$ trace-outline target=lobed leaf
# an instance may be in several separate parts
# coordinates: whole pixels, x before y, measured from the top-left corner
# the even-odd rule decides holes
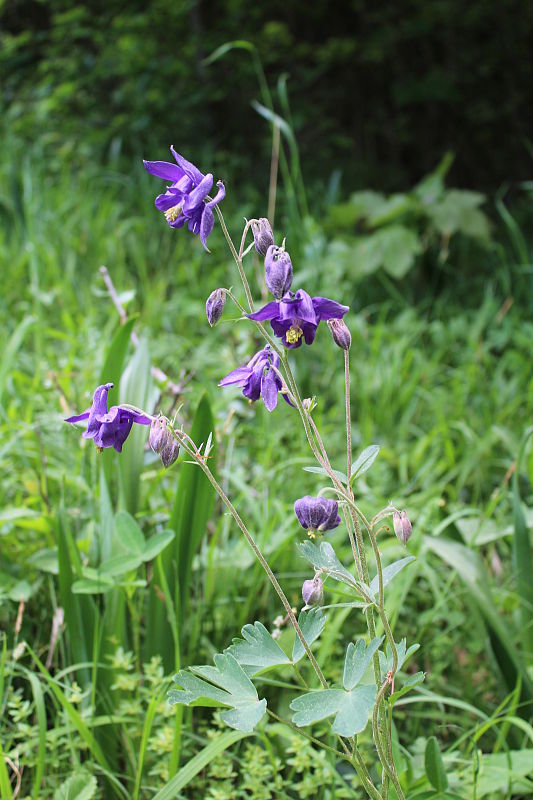
[[[304,637],[308,645],[311,645],[320,635],[325,625],[327,617],[323,612],[321,608],[312,608],[307,610],[302,610],[298,618],[298,623],[302,631]],[[296,635],[293,647],[292,656],[292,663],[298,663],[305,654],[305,650],[303,645],[298,636]]]
[[[243,627],[241,632],[244,639],[234,639],[233,644],[228,647],[225,652],[231,654],[241,666],[251,667],[249,674],[253,675],[265,669],[285,664],[291,664],[290,660],[265,627],[261,622],[257,621],[253,624],[248,624]]]
[[[383,641],[384,636],[378,638],[374,638],[367,647],[364,639],[359,639],[355,645],[351,642],[348,645],[345,660],[343,679],[344,688],[348,691],[353,689],[362,678],[374,655]]]
[[[389,565],[382,570],[383,588],[385,588],[402,569],[414,560],[416,560],[414,556],[407,556]],[[371,595],[376,596],[379,590],[379,582],[377,574],[370,584]]]
[[[347,584],[353,588],[357,588],[358,583],[354,577],[342,564],[337,557],[332,546],[329,542],[324,541],[319,544],[316,544],[310,541],[305,541],[297,545],[301,553],[315,568],[323,570],[337,580]]]

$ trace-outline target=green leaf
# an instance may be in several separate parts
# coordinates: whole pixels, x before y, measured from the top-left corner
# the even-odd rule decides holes
[[[400,571],[408,564],[415,560],[415,556],[407,556],[389,565],[382,570],[383,588],[385,588]],[[369,587],[373,596],[376,596],[379,590],[379,582],[377,574],[372,581]]]
[[[179,771],[153,798],[153,800],[172,800],[177,797],[180,791],[200,772],[213,760],[217,757],[225,750],[233,744],[246,736],[246,734],[236,731],[222,734],[218,736],[208,745],[187,763],[180,767]]]
[[[222,705],[230,708],[221,714],[221,718],[231,727],[244,732],[251,732],[266,712],[266,699],[259,700],[255,687],[243,669],[230,652],[214,656],[215,667],[207,666],[191,667],[190,672],[180,671],[173,680],[182,687],[182,691],[173,690],[169,692],[169,702],[173,704]]]
[[[351,642],[348,645],[345,660],[343,679],[343,685],[346,690],[352,690],[360,681],[364,675],[374,655],[383,641],[384,637],[374,638],[367,647],[364,639],[359,639],[355,645]]]
[[[517,467],[513,475],[512,500],[514,531],[512,546],[513,568],[520,605],[520,611],[522,626],[521,634],[523,638],[524,649],[533,653],[533,628],[531,621],[533,606],[533,582],[531,578],[533,574],[533,554],[519,490],[519,477],[526,444],[533,431],[532,427],[524,433],[517,461]]]
[[[417,651],[421,646],[417,643],[413,644],[406,651],[406,640],[404,637],[399,643],[395,643],[397,654],[397,671],[401,669],[403,665],[413,653]],[[388,672],[392,669],[393,663],[393,659],[387,642],[385,654],[381,650],[379,653],[380,665],[382,680],[384,680]]]
[[[110,391],[108,398],[109,406],[118,404],[118,387],[128,346],[130,341],[132,330],[136,320],[136,316],[132,316],[123,324],[119,325],[109,345],[99,379],[100,384],[111,382],[114,384],[114,388]]]
[[[337,580],[349,585],[353,588],[357,588],[358,583],[354,577],[342,564],[337,557],[332,546],[329,542],[324,541],[319,544],[316,544],[310,541],[305,541],[296,545],[301,553],[316,569],[321,569]]]
[[[370,469],[376,458],[379,452],[380,448],[378,445],[371,445],[364,449],[358,457],[353,465],[351,470],[350,483]]]
[[[143,561],[137,556],[126,555],[122,556],[119,555],[111,558],[101,564],[98,570],[99,575],[108,576],[112,578],[123,575],[137,569]]]
[[[145,547],[145,539],[142,531],[135,519],[127,511],[119,511],[115,516],[114,520],[117,537],[123,547],[129,552],[142,557]]]
[[[433,787],[440,792],[446,790],[448,783],[444,766],[438,743],[436,737],[433,736],[428,739],[426,746],[424,760],[426,776]]]
[[[311,645],[320,635],[326,623],[327,617],[319,607],[301,611],[298,618],[298,623],[302,631],[304,637],[308,645]],[[292,662],[297,664],[305,654],[305,650],[298,636],[295,637],[292,654]]]
[[[175,537],[175,531],[167,530],[155,534],[146,541],[142,555],[142,560],[145,562],[155,559],[168,545]]]
[[[402,225],[393,225],[375,233],[378,238],[381,251],[382,266],[391,276],[397,279],[403,278],[412,267],[416,257],[422,249],[418,236],[414,231]]]
[[[70,776],[54,793],[54,800],[92,800],[97,790],[97,781],[95,777],[84,771]]]
[[[342,736],[350,737],[362,732],[365,728],[373,709],[376,697],[376,687],[372,685],[366,685],[347,692],[341,689],[330,689],[320,690],[301,695],[293,700],[289,707],[296,712],[291,720],[297,727],[304,727],[336,714],[332,728],[332,731]]]
[[[234,639],[233,644],[224,651],[231,654],[241,666],[252,668],[246,671],[249,675],[254,675],[266,669],[285,664],[291,664],[290,660],[261,622],[257,621],[253,625],[247,624],[241,630],[244,640]]]
[[[328,472],[324,468],[317,466],[306,466],[302,469],[307,472],[324,475],[330,477]],[[336,470],[332,470],[332,472],[338,479],[344,483],[348,482],[347,481],[347,477],[345,473]]]
[[[74,582],[72,585],[72,594],[101,594],[106,593],[115,587],[115,582],[110,576],[106,575],[98,575],[100,576],[83,578]]]

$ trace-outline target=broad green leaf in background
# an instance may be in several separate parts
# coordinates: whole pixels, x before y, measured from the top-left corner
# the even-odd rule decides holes
[[[259,700],[255,687],[243,669],[231,653],[227,652],[223,654],[217,654],[214,658],[215,667],[207,666],[191,667],[190,671],[180,671],[173,679],[182,689],[169,691],[169,702],[173,705],[179,703],[187,705],[213,705],[226,706],[230,709],[221,713],[221,718],[231,727],[244,732],[251,732],[266,712],[266,699]]]
[[[426,775],[432,786],[439,792],[446,790],[448,783],[444,766],[438,743],[436,737],[432,736],[427,741],[424,758],[424,762]]]
[[[70,776],[54,793],[54,800],[90,800],[94,797],[98,787],[96,778],[85,771]]]
[[[380,449],[379,445],[371,445],[362,451],[354,463],[351,470],[350,483],[358,477],[368,471],[376,459]]]

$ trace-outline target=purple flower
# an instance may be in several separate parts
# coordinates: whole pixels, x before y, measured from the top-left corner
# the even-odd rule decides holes
[[[212,200],[206,201],[213,184],[213,175],[208,172],[205,176],[192,164],[175,151],[172,145],[170,150],[178,164],[161,161],[144,161],[144,166],[149,173],[171,182],[165,193],[158,195],[155,201],[156,208],[163,212],[168,223],[173,228],[182,228],[187,221],[189,230],[198,235],[207,251],[206,239],[213,229],[214,219],[212,208],[220,202],[225,196],[225,188],[221,180],[217,182],[218,192]]]
[[[320,321],[334,318],[341,319],[350,308],[324,297],[311,297],[304,290],[300,289],[295,293],[288,291],[280,301],[271,301],[258,311],[247,315],[251,320],[262,321],[269,320],[276,336],[282,339],[285,347],[294,349],[302,345],[302,336],[308,345],[314,341],[317,328]]]
[[[210,294],[206,302],[206,315],[210,326],[213,327],[221,317],[226,303],[226,290],[223,288],[218,288]]]
[[[314,579],[304,581],[302,588],[302,597],[307,607],[318,606],[322,604],[323,600],[323,582],[317,574]]]
[[[277,395],[282,386],[281,380],[271,367],[273,366],[277,369],[279,365],[279,357],[268,344],[264,349],[256,353],[246,366],[238,367],[232,371],[220,381],[219,386],[237,385],[243,389],[243,395],[253,401],[257,401],[260,396],[269,412],[273,411],[277,404]]]
[[[292,284],[293,274],[291,259],[288,253],[275,245],[271,245],[267,251],[265,259],[265,283],[276,299],[280,300],[289,290]]]
[[[94,393],[92,405],[81,414],[66,418],[66,422],[75,423],[88,418],[88,426],[86,431],[82,434],[84,438],[93,438],[98,449],[103,449],[113,447],[118,452],[122,452],[122,447],[131,430],[134,422],[138,424],[151,425],[151,418],[126,406],[114,406],[107,410],[107,399],[109,390],[113,388],[112,382],[97,387]]]
[[[341,519],[338,513],[338,505],[337,501],[320,497],[305,496],[294,502],[294,510],[301,525],[306,530],[314,532],[321,532],[336,528],[340,523]]]
[[[266,256],[269,247],[274,244],[274,238],[272,228],[268,219],[264,218],[250,221],[254,238],[255,249],[261,256]]]

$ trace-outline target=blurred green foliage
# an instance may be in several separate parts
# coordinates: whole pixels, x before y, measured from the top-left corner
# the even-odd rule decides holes
[[[293,125],[301,147],[304,172],[309,182],[326,182],[334,168],[342,171],[352,187],[371,185],[390,190],[413,183],[429,172],[448,148],[458,153],[452,176],[455,185],[490,189],[524,177],[524,163],[530,163],[530,110],[533,100],[533,63],[529,55],[533,29],[533,6],[525,0],[474,0],[466,5],[460,0],[384,0],[377,5],[371,0],[249,3],[244,0],[181,0],[171,3],[160,0],[97,0],[84,4],[61,0],[11,0],[0,4],[0,72],[2,76],[1,112],[24,142],[45,141],[50,155],[66,154],[80,167],[93,155],[146,154],[159,158],[171,142],[186,150],[214,152],[228,179],[266,184],[266,170],[250,170],[250,164],[270,156],[269,130],[249,105],[258,92],[255,65],[248,51],[234,52],[210,67],[204,59],[228,40],[246,40],[255,46],[273,87],[281,76],[288,75]]]

